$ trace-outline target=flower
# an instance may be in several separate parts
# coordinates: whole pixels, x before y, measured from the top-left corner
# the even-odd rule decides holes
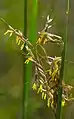
[[[26,64],[30,63],[28,62],[33,60],[32,57],[29,57],[25,62]]]
[[[37,87],[35,83],[34,83],[32,87],[33,90],[37,90]]]

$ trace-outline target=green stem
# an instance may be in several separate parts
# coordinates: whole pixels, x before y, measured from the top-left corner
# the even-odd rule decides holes
[[[23,77],[23,115],[22,119],[27,119],[28,113],[28,100],[30,83],[32,79],[32,64],[30,63],[27,65],[24,64]],[[30,28],[29,37],[29,41],[33,42],[31,43],[35,42],[36,38],[36,32],[37,34],[36,27],[37,22],[36,24],[37,16],[37,0],[31,0],[32,6],[31,7],[31,11],[29,11],[30,13],[30,21],[29,28],[30,26],[29,30]],[[24,2],[24,9],[25,7],[24,12],[24,35],[27,39],[27,5],[28,1],[26,0]],[[25,58],[24,61],[25,63]]]
[[[27,84],[28,80],[26,76],[26,68],[25,64],[23,64],[23,95],[22,99],[23,97],[22,106],[22,119],[27,119],[27,107],[28,99],[27,101],[28,97],[28,82]],[[24,35],[27,39],[27,0],[24,0]],[[25,62],[25,58],[23,56],[23,63]],[[25,51],[25,48],[24,49]]]
[[[31,42],[31,43],[35,43],[36,42],[37,30],[37,10],[38,0],[31,0],[31,6],[32,4],[30,14],[31,14],[30,17],[30,22],[29,26],[30,26],[29,39]]]
[[[67,0],[67,5],[66,18],[66,38],[64,40],[64,47],[62,53],[61,52],[62,58],[61,66],[60,73],[60,79],[58,93],[58,97],[57,106],[56,115],[56,119],[60,119],[61,113],[61,109],[62,95],[62,83],[64,72],[64,68],[65,54],[66,46],[68,33],[68,23],[69,17],[68,19],[69,9],[69,0]]]

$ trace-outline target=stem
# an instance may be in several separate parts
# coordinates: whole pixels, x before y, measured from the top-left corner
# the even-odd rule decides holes
[[[37,34],[36,36],[37,32],[37,10],[38,0],[31,0],[31,6],[32,4],[30,14],[31,14],[30,17],[30,22],[29,26],[30,26],[29,39],[30,40],[32,44],[36,42],[36,38]]]
[[[64,66],[65,56],[65,52],[66,48],[65,50],[67,41],[68,31],[68,23],[69,17],[68,19],[69,9],[69,0],[67,0],[67,5],[66,18],[66,38],[64,40],[64,47],[62,53],[61,52],[62,58],[61,64],[60,75],[60,79],[58,93],[58,97],[57,106],[56,115],[56,119],[60,119],[61,113],[61,108],[62,94],[62,83],[64,72]]]
[[[28,104],[27,106],[28,102],[28,80],[26,76],[26,66],[23,64],[23,95],[22,99],[23,97],[22,106],[22,119],[27,119],[27,110],[28,106],[27,108]],[[27,0],[24,0],[24,35],[27,39]],[[25,58],[23,56],[23,63],[25,62]],[[25,49],[24,48],[24,50],[25,50]]]
[[[31,76],[32,72],[32,65],[30,62],[28,65],[24,65],[23,76],[23,115],[22,119],[27,119],[28,111],[28,100],[30,83],[32,78],[32,74]],[[30,13],[30,25],[29,23],[30,29],[29,27],[30,31],[29,36],[29,41],[31,41],[33,43],[36,39],[36,21],[37,17],[36,19],[37,15],[37,0],[31,0],[32,2],[32,4],[31,11],[29,11]],[[25,7],[24,11],[25,15],[24,22],[24,37],[25,35],[27,39],[27,5],[28,1],[26,0],[25,0],[24,5],[25,3]],[[25,104],[25,108],[24,106]]]

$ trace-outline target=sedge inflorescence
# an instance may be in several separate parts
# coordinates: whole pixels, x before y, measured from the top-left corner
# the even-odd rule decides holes
[[[62,101],[61,106],[64,106],[66,102],[68,102],[71,98],[71,94],[70,92],[72,88],[73,87],[64,83],[66,82],[62,81],[61,85],[59,85],[60,79],[60,71],[62,58],[60,55],[59,57],[53,56],[53,57],[48,55],[46,50],[44,46],[46,44],[51,42],[55,44],[63,46],[62,47],[63,50],[64,43],[61,37],[59,36],[48,32],[48,28],[49,29],[53,26],[51,25],[52,19],[49,18],[49,16],[48,14],[45,26],[43,30],[38,33],[38,38],[35,44],[36,45],[32,45],[29,40],[24,38],[23,34],[21,33],[22,32],[16,29],[14,29],[9,25],[8,24],[9,30],[6,31],[4,35],[8,34],[9,32],[9,37],[11,37],[14,33],[16,36],[16,44],[21,48],[19,49],[23,52],[22,53],[26,59],[24,63],[27,64],[31,61],[31,63],[32,61],[35,67],[34,78],[34,79],[32,87],[32,89],[36,91],[38,95],[40,92],[41,94],[42,99],[46,100],[47,102],[47,106],[50,107],[56,111],[57,106],[58,92],[58,88],[61,87],[62,89]],[[43,61],[45,62],[48,67],[48,68],[45,67],[43,63]],[[43,56],[40,52],[41,51],[43,52]],[[23,49],[25,46],[25,52]],[[39,50],[40,48],[40,51]]]

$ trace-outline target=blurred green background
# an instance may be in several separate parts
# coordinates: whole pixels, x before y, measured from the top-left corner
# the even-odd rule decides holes
[[[15,41],[15,37],[13,37],[9,40],[8,41],[8,36],[4,36],[4,32],[6,31],[6,27],[1,21],[0,24],[0,119],[22,119],[22,95],[23,75],[23,61],[22,56],[19,52],[17,47],[16,46]],[[63,37],[64,39],[66,36],[66,16],[67,0],[41,0],[39,1],[38,2],[38,11],[37,22],[38,26],[37,31],[41,31],[44,26],[45,21],[48,14],[51,14],[51,16],[54,20],[53,23],[53,27],[51,30],[51,32],[55,33]],[[22,31],[23,33],[24,25],[24,0],[12,0],[14,1],[6,0],[0,0],[0,17],[2,17],[12,26]],[[64,79],[67,83],[73,85],[74,87],[74,73],[73,75],[74,67],[74,55],[73,50],[74,40],[73,42],[74,36],[74,32],[73,34],[74,28],[74,17],[73,13],[74,7],[73,8],[74,1],[72,0],[70,0],[69,22],[68,27],[68,37],[66,49],[66,58],[64,74]],[[36,95],[36,93],[32,91],[31,87],[30,90],[29,96],[28,115],[28,119],[54,119],[54,117],[53,113],[51,109],[47,108],[46,104],[47,103],[42,100],[40,95]],[[62,117],[64,119],[72,119],[74,118],[74,114],[73,112],[74,108],[74,104],[72,101],[69,105],[64,107]],[[47,47],[48,52],[51,54],[58,56],[59,54],[59,47],[57,47],[53,45],[49,46],[51,47]],[[29,30],[29,21],[31,5],[31,0],[28,0],[28,32]],[[74,94],[74,89],[73,91],[73,96]],[[51,11],[52,8],[52,13]]]

